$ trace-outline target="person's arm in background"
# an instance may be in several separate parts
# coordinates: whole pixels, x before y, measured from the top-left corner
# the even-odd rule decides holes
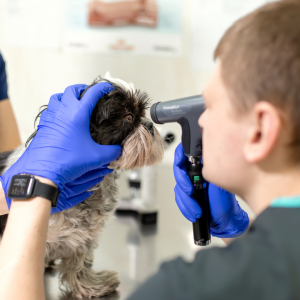
[[[6,151],[11,150],[19,146],[21,142],[17,125],[10,101],[9,102],[7,91],[7,83],[5,67],[5,63],[0,53],[0,153]]]
[[[5,100],[1,100],[0,103],[0,153],[3,152],[11,150],[21,145],[21,142],[17,125],[12,108],[10,101],[7,99]]]
[[[6,200],[4,193],[4,192],[1,186],[0,187],[0,216],[3,215],[8,214],[9,212],[7,205]]]

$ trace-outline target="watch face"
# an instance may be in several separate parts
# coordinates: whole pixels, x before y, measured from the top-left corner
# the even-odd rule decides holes
[[[8,192],[8,196],[9,198],[22,199],[27,198],[31,195],[33,188],[35,180],[33,176],[27,175],[17,175],[12,178]]]

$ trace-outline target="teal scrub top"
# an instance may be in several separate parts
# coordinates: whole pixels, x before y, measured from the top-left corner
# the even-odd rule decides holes
[[[279,207],[292,208],[296,208],[300,207],[300,195],[295,195],[297,196],[288,196],[276,198],[273,201],[270,206],[273,207]]]

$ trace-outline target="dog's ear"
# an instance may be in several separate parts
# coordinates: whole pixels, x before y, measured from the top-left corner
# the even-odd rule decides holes
[[[88,89],[95,85],[97,83],[95,82],[93,83],[86,88],[80,95],[79,99],[80,101]]]
[[[94,82],[85,89],[80,95],[79,100],[81,100],[84,95],[87,91],[87,90],[99,82],[94,81]]]
[[[43,111],[47,110],[48,105],[44,105],[40,107],[40,111],[36,117],[34,121],[34,127],[36,128],[37,121],[40,117]],[[35,130],[33,134],[32,133],[28,139],[27,139],[25,144],[25,148],[27,148],[32,139],[36,136],[37,132],[37,130]]]

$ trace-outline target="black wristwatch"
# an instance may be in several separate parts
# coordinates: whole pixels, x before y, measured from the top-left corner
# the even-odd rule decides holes
[[[12,177],[8,191],[7,196],[12,199],[27,199],[32,197],[39,196],[47,199],[51,201],[52,207],[56,207],[57,201],[59,196],[59,192],[58,188],[51,185],[45,184],[41,182],[32,175],[16,175]]]

